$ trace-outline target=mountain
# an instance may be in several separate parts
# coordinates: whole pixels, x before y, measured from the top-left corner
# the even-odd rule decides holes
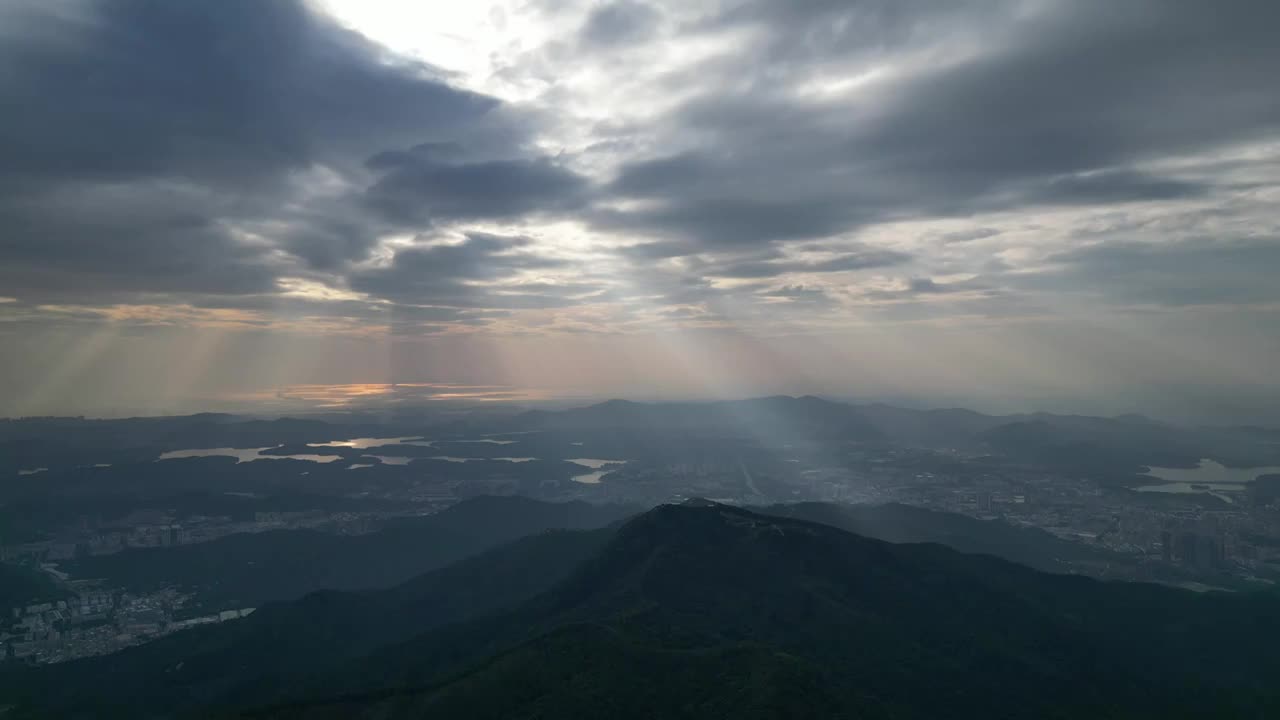
[[[756,508],[758,512],[825,524],[867,537],[894,543],[935,543],[945,545],[961,552],[991,555],[1047,572],[1077,572],[1080,564],[1122,563],[1129,560],[1114,553],[1061,539],[1041,529],[1015,526],[1001,520],[981,520],[964,515],[893,503],[882,505],[859,505],[808,502]]]
[[[1195,467],[1201,458],[1210,458],[1232,467],[1249,467],[1280,462],[1280,446],[1265,439],[1265,435],[1240,428],[1184,428],[1155,421],[1138,415],[1104,418],[1081,416],[1063,416],[1037,413],[982,431],[976,439],[992,450],[1018,459],[1080,472],[1138,472],[1143,466]]]
[[[1273,676],[1280,667],[1280,603],[1274,595],[1199,594],[1152,585],[1101,582],[1081,577],[1047,574],[984,555],[967,555],[935,544],[889,544],[816,523],[702,502],[655,508],[609,531],[547,533],[515,542],[380,594],[321,593],[228,625],[178,635],[112,656],[3,677],[0,696],[18,705],[8,717],[168,717],[193,703],[205,705],[203,716],[280,718],[547,717],[781,718],[786,717],[929,718],[939,717],[1074,718],[1274,717],[1280,703]]]
[[[1205,456],[1232,466],[1264,465],[1280,462],[1280,447],[1268,439],[1273,434],[1249,428],[1183,428],[1129,413],[1114,418],[1040,413],[994,416],[959,408],[920,410],[880,404],[850,404],[813,397],[775,396],[748,400],[695,403],[640,403],[617,400],[561,411],[529,411],[513,418],[507,429],[534,431],[611,432],[615,434],[660,435],[669,442],[680,442],[680,438],[737,437],[774,447],[837,445],[850,441],[997,453],[1015,460],[1074,472],[1132,475],[1145,465],[1192,467]],[[631,446],[643,446],[633,439]]]
[[[515,426],[527,430],[598,430],[605,429],[670,433],[691,431],[701,434],[734,434],[769,441],[839,437],[848,440],[880,440],[882,434],[852,406],[812,397],[775,396],[746,400],[696,403],[639,403],[621,400],[613,400],[586,407],[555,412],[531,411],[514,418]]]
[[[589,531],[551,531],[534,534],[430,572],[389,590],[374,592],[316,591],[296,601],[267,604],[245,620],[181,633],[115,655],[40,670],[23,680],[30,691],[60,698],[68,686],[82,686],[73,696],[92,695],[95,706],[136,696],[147,698],[152,707],[181,708],[212,698],[242,700],[271,696],[273,684],[297,682],[297,674],[321,672],[426,631],[514,606],[553,586],[605,545],[613,531],[607,528]],[[1066,570],[1066,562],[1092,558],[1095,552],[1035,530],[902,505],[856,506],[818,503],[762,507],[759,512],[819,522],[892,542],[937,541],[968,552],[986,552],[1050,570]],[[482,498],[464,503],[433,518],[439,527],[527,526],[530,516],[551,512],[566,513],[560,524],[583,521],[580,504],[557,506],[514,498]],[[94,678],[97,685],[84,686],[84,678]]]
[[[922,410],[897,407],[879,403],[853,406],[887,439],[897,443],[930,447],[951,447],[968,445],[979,433],[1008,422],[1008,418],[981,414],[969,409],[951,408]]]
[[[211,608],[254,607],[268,602],[292,599],[318,589],[365,589],[389,587],[501,543],[548,529],[588,529],[602,527],[637,512],[635,507],[620,505],[594,505],[582,502],[550,503],[515,496],[499,497],[485,496],[463,501],[436,514],[392,521],[383,530],[364,535],[346,536],[308,530],[281,530],[227,536],[210,542],[158,548],[135,549],[109,555],[87,557],[65,564],[64,569],[77,578],[106,578],[113,584],[141,591],[175,584],[196,593],[198,598]]]
[[[300,682],[303,676],[343,665],[373,651],[427,631],[513,607],[554,586],[601,549],[613,531],[601,530],[553,530],[531,535],[427,573],[391,589],[375,592],[318,591],[292,602],[270,604],[239,621],[193,629],[103,657],[0,674],[0,697],[35,705],[32,716],[147,717],[192,711],[208,703],[242,703],[273,694],[276,686]]]
[[[1146,423],[1137,424],[1118,420],[1068,423],[1056,418],[1036,418],[997,426],[981,434],[980,439],[995,451],[1018,459],[1085,472],[1127,469],[1135,472],[1144,465],[1193,467],[1208,451],[1204,442],[1189,431]]]
[[[266,718],[535,717],[844,717],[877,718],[992,717],[1271,717],[1280,707],[1280,691],[1271,680],[1279,667],[1280,604],[1272,595],[1202,595],[1150,585],[1109,583],[1043,573],[988,557],[962,554],[936,545],[891,545],[826,526],[713,505],[696,507],[662,506],[627,523],[600,553],[553,590],[508,613],[435,631],[370,656],[304,689],[320,696],[279,703],[253,715]]]

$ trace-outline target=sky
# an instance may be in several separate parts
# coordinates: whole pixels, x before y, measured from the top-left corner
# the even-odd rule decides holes
[[[1280,4],[1266,0],[680,0],[501,0],[497,2],[67,0],[0,3],[0,415],[153,413],[457,400],[518,401],[739,397],[783,393],[986,409],[1150,414],[1177,419],[1280,423],[1280,91]]]

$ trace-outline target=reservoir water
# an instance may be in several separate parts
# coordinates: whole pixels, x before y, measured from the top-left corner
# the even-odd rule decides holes
[[[338,455],[299,454],[291,455],[261,455],[262,451],[271,449],[271,447],[259,448],[216,448],[196,449],[172,451],[161,454],[157,460],[166,460],[195,457],[226,456],[237,458],[237,462],[248,462],[261,460],[284,459],[306,460],[321,463],[326,463],[341,459]]]
[[[1197,492],[1226,493],[1243,492],[1259,475],[1280,474],[1280,467],[1272,466],[1264,466],[1245,468],[1235,468],[1227,467],[1211,459],[1201,459],[1198,466],[1194,468],[1177,468],[1149,467],[1145,475],[1165,481],[1159,484],[1141,486],[1135,489],[1142,492],[1195,493]]]

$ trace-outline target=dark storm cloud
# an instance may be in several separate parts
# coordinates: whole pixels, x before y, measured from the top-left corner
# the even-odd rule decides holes
[[[1149,0],[1110,4],[1058,3],[1017,26],[1005,44],[934,73],[924,73],[885,95],[889,105],[868,135],[884,143],[884,152],[903,168],[925,172],[935,169],[999,181],[1108,169],[1133,161],[1208,148],[1274,131],[1280,118],[1280,100],[1269,88],[1280,54],[1270,29],[1280,18],[1280,8],[1273,3],[1244,1],[1217,4],[1182,0]]]
[[[789,285],[761,292],[760,297],[784,300],[792,304],[803,304],[811,306],[824,306],[834,304],[825,290],[797,285]]]
[[[257,294],[272,291],[276,277],[320,271],[340,274],[349,262],[363,258],[383,232],[437,219],[508,217],[547,205],[554,194],[571,192],[578,178],[545,160],[520,158],[520,147],[531,128],[490,98],[452,88],[435,68],[398,59],[297,1],[156,2],[149,0],[7,4],[0,11],[0,139],[0,282],[10,294],[71,302],[129,301],[129,294]],[[459,149],[470,144],[510,160],[470,162]],[[371,171],[381,176],[366,197],[363,188]]]
[[[999,235],[1000,231],[993,228],[982,227],[970,229],[953,231],[942,234],[939,238],[945,243],[961,243],[984,239]]]
[[[956,288],[950,285],[940,284],[930,278],[912,278],[908,284],[908,290],[913,293],[920,294],[938,294],[950,292],[955,292]]]
[[[712,247],[820,237],[874,223],[909,218],[953,216],[1038,205],[1090,205],[1184,198],[1212,193],[1215,188],[1142,168],[1144,163],[1272,136],[1280,127],[1280,95],[1273,88],[1280,52],[1272,31],[1280,17],[1276,3],[1137,0],[1122,3],[916,2],[762,2],[741,3],[695,26],[694,33],[751,27],[755,43],[708,67],[692,97],[664,118],[666,135],[698,149],[624,162],[609,189],[618,196],[646,201],[639,210],[600,212],[592,220],[601,226]],[[856,76],[856,67],[890,69],[847,98],[797,92],[816,73],[829,79]],[[894,73],[911,53],[934,52],[940,59]],[[947,56],[948,42],[964,49]]]
[[[154,293],[252,293],[273,290],[275,269],[263,251],[237,242],[218,218],[222,202],[199,189],[169,185],[137,184],[98,186],[73,184],[25,194],[17,192],[0,196],[0,287],[7,293],[48,303],[91,297],[122,302],[141,288]]]
[[[873,290],[862,293],[862,297],[872,300],[904,301],[919,300],[929,296],[953,295],[962,293],[975,294],[986,300],[990,300],[1004,294],[1002,290],[992,287],[981,280],[975,279],[961,281],[939,282],[929,277],[914,277],[906,280],[906,287],[895,290]]]
[[[490,99],[452,89],[421,65],[393,64],[371,43],[308,11],[301,2],[237,0],[198,3],[115,0],[104,2],[34,3],[2,11],[8,27],[0,44],[0,95],[12,109],[0,122],[3,173],[61,180],[165,176],[249,183],[274,178],[280,169],[299,168],[351,151],[359,153],[430,138],[431,134],[476,121],[496,104]]]
[[[1050,267],[1043,272],[1011,279],[1017,286],[1038,291],[1096,294],[1113,302],[1169,306],[1270,304],[1280,302],[1280,285],[1276,276],[1280,263],[1280,238],[1261,237],[1252,239],[1224,240],[1203,238],[1164,242],[1115,241],[1098,243],[1056,254],[1049,259]]]
[[[296,0],[193,2],[73,0],[0,5],[0,218],[0,294],[38,302],[180,302],[301,307],[302,299],[272,304],[281,278],[298,278],[370,294],[376,302],[328,301],[343,317],[382,317],[387,302],[428,308],[414,323],[482,321],[460,309],[548,308],[643,295],[673,304],[715,301],[726,294],[715,282],[902,267],[904,273],[945,277],[973,272],[961,243],[1003,231],[962,228],[940,235],[947,258],[870,245],[818,253],[794,244],[853,234],[873,224],[934,217],[966,218],[993,211],[1206,200],[1241,186],[1230,168],[1181,176],[1165,161],[1275,137],[1280,127],[1278,4],[1258,1],[1130,0],[1114,3],[1013,0],[749,0],[719,4],[693,21],[676,22],[680,6],[655,7],[635,0],[563,4],[564,34],[550,42],[561,55],[527,72],[553,89],[519,108],[452,86],[443,71],[395,57]],[[1174,243],[1157,250],[1107,239],[1074,255],[1060,252],[1045,273],[1015,276],[1016,253],[989,260],[990,275],[1065,290],[1113,285],[1166,300],[1266,296],[1256,263],[1274,260],[1263,250],[1219,241],[1216,260]],[[472,233],[464,243],[400,248],[388,266],[369,269],[370,250],[386,235],[441,237],[483,220],[511,226],[546,217],[577,219],[633,243],[618,252],[638,280],[630,291],[594,284],[517,283],[530,270],[566,270],[538,244]],[[575,62],[592,63],[589,74],[625,73],[632,54],[673,38],[725,50],[683,68],[673,54],[654,70],[638,67],[637,97],[605,98],[584,139],[568,131],[566,146],[588,149],[549,157],[530,149],[581,123],[574,102]],[[1203,282],[1229,285],[1195,291],[1179,263],[1201,263]],[[941,292],[922,284],[901,292],[917,297]],[[1152,262],[1151,275],[1119,269]]]
[[[629,259],[643,261],[658,260],[688,255],[697,251],[695,246],[679,242],[646,242],[620,248],[618,252],[623,256]]]
[[[360,202],[355,198],[341,198],[313,206],[306,205],[287,211],[277,210],[277,217],[266,219],[266,227],[262,228],[280,247],[299,259],[309,268],[324,272],[342,272],[348,262],[360,259],[365,256],[381,228],[377,219],[368,216]]]
[[[910,255],[896,251],[866,248],[858,251],[850,252],[832,258],[821,260],[784,260],[748,261],[707,269],[706,274],[718,277],[733,278],[765,278],[790,273],[823,273],[844,272],[887,267],[904,263],[911,259]]]
[[[391,222],[418,227],[440,220],[513,217],[532,213],[568,209],[581,204],[587,183],[583,178],[545,158],[529,160],[497,160],[459,163],[443,161],[431,153],[382,153],[369,164],[375,169],[385,169],[385,173],[367,192],[367,203]]]
[[[597,225],[609,228],[639,231],[680,238],[692,247],[699,245],[729,248],[777,240],[826,237],[852,224],[848,198],[811,179],[804,182],[805,189],[795,188],[783,192],[771,183],[766,171],[768,149],[758,148],[746,156],[725,147],[725,157],[714,157],[711,151],[691,152],[624,164],[607,191],[621,197],[646,200],[653,204],[645,209],[625,212],[610,210],[597,211],[592,218]],[[734,125],[725,118],[726,131]],[[726,135],[725,142],[735,142]]]
[[[402,249],[396,252],[389,266],[354,273],[349,277],[352,289],[379,298],[400,302],[472,308],[515,309],[560,307],[577,304],[573,298],[585,289],[575,285],[558,286],[540,285],[494,285],[500,281],[508,280],[523,270],[558,268],[564,266],[562,261],[539,256],[525,251],[531,243],[527,238],[502,236],[483,233],[469,233],[463,242]]]
[[[1143,173],[1127,170],[1108,170],[1104,171],[1054,177],[1040,183],[1031,183],[1027,189],[1026,200],[1048,203],[1073,204],[1108,203],[1132,201],[1161,200],[1188,198],[1206,194],[1211,190],[1211,186],[1201,183],[1156,177]]]

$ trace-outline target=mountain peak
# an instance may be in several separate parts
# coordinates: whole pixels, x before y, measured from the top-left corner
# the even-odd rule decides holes
[[[797,554],[812,545],[830,547],[844,543],[855,545],[883,543],[805,521],[760,514],[741,508],[700,499],[683,503],[660,505],[625,522],[598,558],[568,585],[574,603],[588,596],[610,603],[619,598],[642,596],[654,601],[681,604],[687,600],[680,590],[701,578],[730,577],[729,586],[760,592],[759,586],[785,582],[800,565]]]
[[[618,398],[614,398],[589,406],[594,408],[609,409],[624,409],[638,407],[640,403],[628,400]]]
[[[701,497],[692,497],[678,504],[687,507],[721,507],[723,504]]]

